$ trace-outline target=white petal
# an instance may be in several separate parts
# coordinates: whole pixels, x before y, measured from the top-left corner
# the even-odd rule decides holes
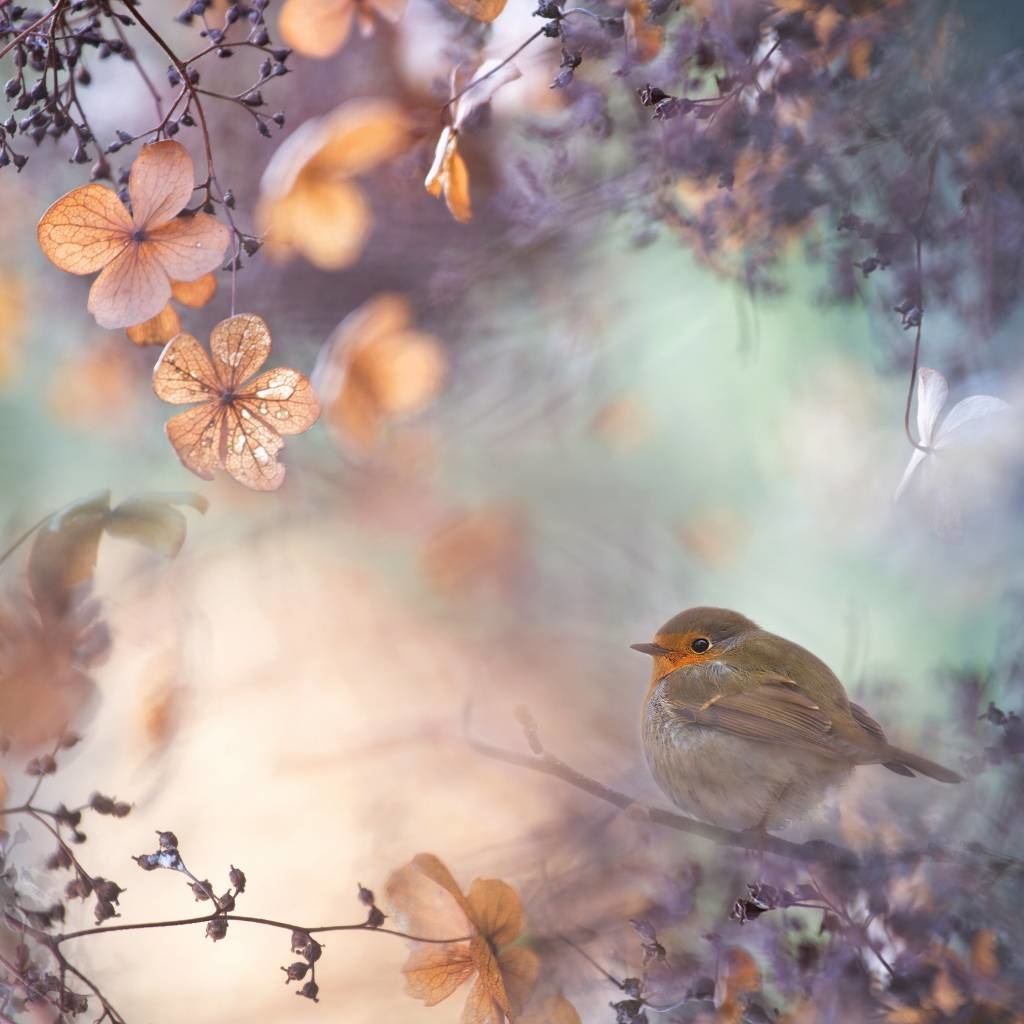
[[[954,406],[937,431],[934,442],[934,448],[943,448],[957,440],[952,435],[966,425],[984,418],[1008,411],[1010,407],[1008,403],[996,397],[985,395],[973,395],[962,400]]]
[[[931,368],[921,367],[918,372],[917,401],[917,418],[919,442],[926,447],[932,446],[935,425],[948,397],[948,383],[942,374]]]
[[[924,452],[919,449],[915,448],[897,488],[894,494],[894,501],[899,501],[921,463],[929,453]]]
[[[453,136],[453,129],[445,126],[440,134],[436,148],[433,161],[424,181],[424,187],[434,195],[439,195],[443,186],[443,178],[445,158]]]
[[[481,83],[472,87],[455,102],[453,113],[453,127],[458,129],[477,108],[489,102],[501,87],[521,77],[521,73],[515,64],[509,63],[496,70],[501,63],[497,58],[484,62],[475,72],[472,81]],[[489,73],[490,77],[485,79]]]

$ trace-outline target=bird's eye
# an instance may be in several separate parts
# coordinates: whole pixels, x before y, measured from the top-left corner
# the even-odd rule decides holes
[[[707,638],[699,637],[692,641],[691,648],[695,653],[701,654],[706,652],[711,646],[711,642]]]

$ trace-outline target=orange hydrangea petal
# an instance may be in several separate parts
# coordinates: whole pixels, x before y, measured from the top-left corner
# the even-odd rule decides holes
[[[210,348],[218,374],[226,389],[235,390],[257,372],[265,362],[271,349],[271,335],[265,322],[259,317],[249,314],[241,314],[224,320],[216,325],[211,333]]]
[[[457,142],[457,136],[451,127],[446,126],[442,131],[436,145],[433,161],[425,179],[424,186],[429,193],[436,197],[440,197],[444,188],[448,165],[450,157],[450,152],[454,152]]]
[[[506,5],[506,0],[448,0],[454,8],[469,17],[486,22],[492,21],[500,15]]]
[[[165,343],[179,333],[181,328],[180,317],[169,302],[156,316],[139,324],[128,327],[126,333],[130,340],[140,346]]]
[[[478,975],[469,995],[460,1019],[461,1024],[505,1024],[509,1009],[500,974],[495,961],[491,958],[481,971],[478,964]]]
[[[353,354],[350,369],[351,375],[363,382],[365,387],[373,394],[381,410],[391,416],[408,416],[421,410],[435,397],[447,372],[447,362],[443,351],[434,336],[414,331],[402,331],[378,338]]]
[[[456,882],[442,862],[433,854],[419,854],[413,860],[392,872],[385,884],[385,895],[389,911],[404,930],[426,937],[452,938],[471,935],[474,929],[465,912],[466,902]]]
[[[369,300],[348,315],[338,328],[337,337],[354,348],[367,344],[382,336],[400,331],[411,323],[412,315],[409,304],[405,297],[397,293],[382,293]]]
[[[155,228],[174,218],[188,203],[194,190],[194,169],[192,159],[183,145],[173,140],[165,140],[144,146],[132,164],[129,179],[129,195],[131,200],[134,223],[140,227]]]
[[[209,480],[214,478],[214,470],[223,465],[224,430],[226,419],[226,408],[210,403],[204,403],[172,417],[165,425],[165,433],[183,465],[201,478]]]
[[[662,26],[654,24],[649,20],[649,12],[645,0],[627,0],[624,28],[627,45],[634,58],[641,63],[648,63],[658,55],[664,40],[664,30]]]
[[[321,177],[354,176],[365,173],[402,152],[411,142],[409,119],[399,105],[387,100],[358,100],[346,103],[322,121],[322,144],[306,165],[306,174]]]
[[[350,312],[335,329],[321,350],[313,377],[317,392],[329,402],[337,396],[345,380],[349,377],[348,367],[360,351],[371,347],[378,339],[400,331],[409,324],[411,317],[409,305],[403,296],[395,293],[382,293]]]
[[[340,445],[360,456],[366,456],[374,447],[379,437],[384,421],[379,405],[360,382],[348,379],[327,407],[327,421],[333,435]]]
[[[380,18],[392,23],[396,23],[401,19],[406,7],[406,0],[368,0],[370,6]]]
[[[228,406],[227,423],[227,439],[225,448],[224,467],[236,480],[253,489],[267,491],[279,488],[285,476],[285,467],[276,460],[277,453],[285,446],[281,436],[258,417],[254,415],[241,403]]]
[[[132,242],[113,261],[106,266],[90,287],[87,307],[101,327],[122,328],[143,322],[157,315],[167,303],[171,293],[169,276],[146,245]]]
[[[52,204],[43,215],[37,227],[37,237],[42,251],[58,268],[74,274],[91,274],[105,267],[124,251],[130,241],[132,222],[128,212],[112,190],[97,184],[89,184],[68,193]]]
[[[461,889],[448,868],[436,855],[428,853],[420,853],[415,856],[411,862],[412,866],[424,876],[445,890],[456,902],[469,917],[469,904]]]
[[[713,1001],[722,1018],[739,1020],[741,1015],[740,998],[746,994],[758,990],[761,985],[760,969],[754,957],[745,948],[733,946],[722,950],[719,956]]]
[[[508,999],[510,1014],[513,1018],[518,1017],[534,989],[540,970],[540,958],[534,951],[520,946],[505,949],[498,954],[497,961]]]
[[[472,217],[470,194],[469,176],[466,164],[457,148],[452,148],[447,165],[444,191],[446,204],[453,217],[460,222],[468,222]]]
[[[476,879],[472,884],[468,894],[469,915],[481,934],[491,941],[496,947],[501,947],[515,940],[523,929],[524,919],[521,903],[514,889],[503,881],[495,879]]]
[[[286,0],[279,17],[278,27],[284,41],[300,54],[315,58],[325,58],[336,52],[346,41],[351,31],[354,9],[354,0]]]
[[[236,400],[236,404],[243,406],[280,434],[287,435],[302,433],[312,427],[320,416],[320,407],[310,382],[304,375],[293,369],[283,368],[264,372],[250,381]]]
[[[224,388],[206,351],[193,336],[183,333],[173,338],[163,350],[154,368],[152,381],[154,392],[164,401],[174,404],[212,401],[219,397]]]
[[[217,279],[214,273],[210,272],[190,281],[171,281],[172,296],[176,301],[190,307],[197,308],[205,306],[217,291]]]
[[[354,263],[364,248],[372,226],[371,213],[360,189],[347,182],[308,182],[301,177],[291,193],[284,198],[264,200],[258,212],[262,230],[267,234],[266,249],[272,258],[285,259],[298,252],[317,268],[327,270],[341,269]]]
[[[406,993],[415,998],[421,1000],[428,1006],[436,1005],[448,997],[471,977],[475,969],[467,944],[446,944],[442,945],[422,945],[411,953],[403,969],[406,980]]]
[[[386,418],[412,414],[425,407],[438,391],[447,371],[447,361],[441,345],[434,336],[408,329],[411,313],[408,302],[399,294],[383,293],[349,314],[334,332],[321,353],[313,378],[314,386],[324,405],[329,424],[337,440],[365,455],[374,445]]]
[[[218,268],[223,260],[231,239],[230,232],[226,226],[210,215],[201,212],[193,215],[175,218],[162,226],[148,232],[142,246],[150,250],[163,267],[168,277],[176,281],[189,282]]]

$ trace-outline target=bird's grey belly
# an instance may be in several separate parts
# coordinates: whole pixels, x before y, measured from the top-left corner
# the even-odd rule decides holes
[[[649,721],[644,726],[650,740],[652,730],[661,732],[662,744],[645,743],[649,766],[656,781],[668,797],[685,813],[709,823],[736,830],[759,828],[776,830],[792,820],[804,816],[821,801],[829,789],[845,780],[850,767],[818,756],[813,753],[747,739],[692,725]],[[659,749],[671,749],[671,756],[653,754]]]

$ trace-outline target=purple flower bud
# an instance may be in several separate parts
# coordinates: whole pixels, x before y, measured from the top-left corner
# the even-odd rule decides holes
[[[295,993],[300,996],[318,1003],[318,993],[319,989],[317,984],[313,981],[308,981]]]
[[[286,975],[286,984],[292,981],[298,981],[303,979],[309,969],[310,964],[300,961],[295,961],[287,967],[281,967],[281,969]]]
[[[201,882],[196,882],[190,883],[190,887],[197,902],[202,902],[212,899],[212,890],[211,883],[207,880]]]
[[[176,850],[179,844],[176,836],[173,832],[167,831],[158,831],[159,845],[161,850]]]
[[[119,895],[125,891],[113,881],[98,877],[93,880],[95,892],[100,899],[114,904],[118,903]]]
[[[112,903],[107,900],[101,899],[97,899],[94,909],[96,923],[99,924],[108,919],[119,916],[116,911]]]
[[[56,760],[50,755],[43,755],[30,760],[26,766],[25,773],[30,776],[40,777],[52,774],[57,770]],[[33,118],[25,118],[22,124],[22,130],[26,130],[31,126]],[[15,165],[19,167],[23,165],[18,164],[18,157],[14,157]]]

